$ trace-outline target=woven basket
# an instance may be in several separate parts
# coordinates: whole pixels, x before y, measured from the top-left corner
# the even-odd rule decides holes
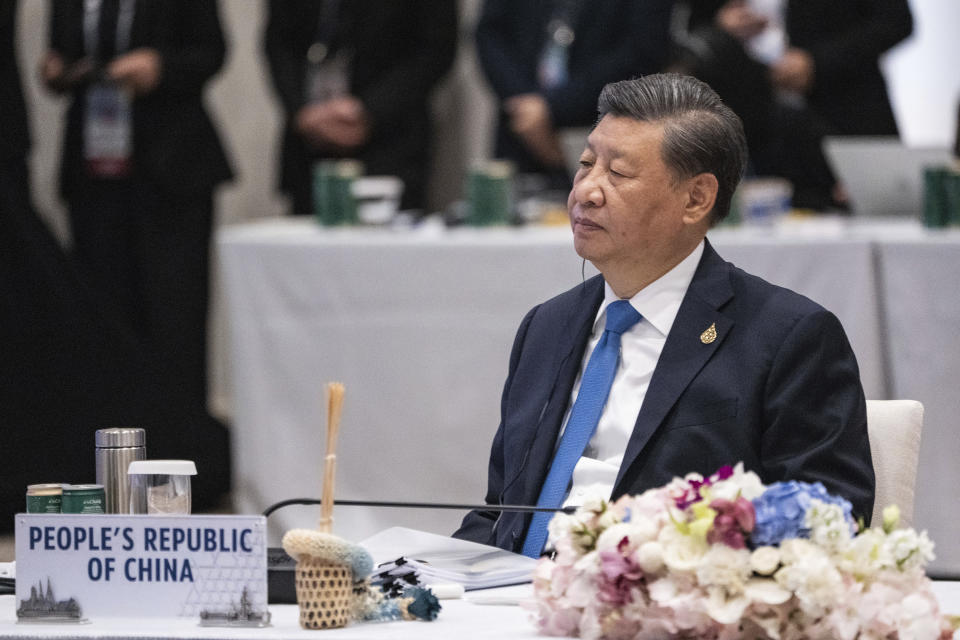
[[[346,625],[350,618],[352,599],[352,570],[347,566],[334,564],[326,560],[307,555],[301,555],[296,565],[295,576],[300,625],[306,629],[322,629],[342,627]]]

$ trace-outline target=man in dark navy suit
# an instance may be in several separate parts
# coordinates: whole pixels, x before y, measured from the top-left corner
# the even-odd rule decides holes
[[[867,434],[865,402],[855,358],[837,317],[808,299],[746,273],[720,258],[705,237],[708,229],[726,216],[747,157],[741,121],[704,82],[685,76],[665,74],[606,85],[599,99],[599,122],[589,136],[568,202],[576,252],[601,270],[599,275],[532,309],[522,321],[514,343],[489,465],[488,504],[547,504],[548,487],[561,475],[561,503],[579,504],[590,495],[615,498],[661,485],[690,471],[708,475],[721,466],[741,461],[767,483],[790,479],[821,483],[852,502],[855,514],[869,520],[874,500],[874,477]],[[535,555],[541,552],[529,514],[471,511],[455,536]],[[582,431],[587,404],[596,406],[599,417],[586,427],[585,443],[575,452],[572,472],[557,473],[576,431]],[[609,382],[598,385],[591,370],[613,331],[617,334]],[[631,321],[614,325],[626,314]]]

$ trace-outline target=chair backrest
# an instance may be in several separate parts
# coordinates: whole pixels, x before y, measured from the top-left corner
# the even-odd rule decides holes
[[[909,400],[867,400],[867,422],[872,458],[876,479],[876,493],[872,521],[874,526],[882,523],[882,511],[887,506],[895,504],[900,508],[902,526],[912,526],[915,484],[921,437],[924,407],[920,402]]]

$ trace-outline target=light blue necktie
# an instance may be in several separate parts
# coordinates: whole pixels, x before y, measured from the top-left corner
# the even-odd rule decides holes
[[[626,300],[616,300],[607,307],[605,330],[591,355],[582,378],[581,386],[537,502],[538,507],[559,508],[562,504],[575,467],[598,424],[617,370],[621,341],[621,334],[637,323],[642,317]],[[554,514],[550,512],[536,512],[533,516],[522,550],[523,555],[535,558],[541,554],[548,535],[547,526]]]

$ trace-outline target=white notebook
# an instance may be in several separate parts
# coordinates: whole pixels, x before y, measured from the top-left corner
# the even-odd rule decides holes
[[[494,547],[403,527],[392,527],[359,542],[371,555],[374,561],[374,574],[395,570],[404,571],[413,569],[421,582],[425,584],[454,583],[462,585],[466,590],[479,589],[530,582],[533,569],[537,560]],[[404,559],[402,564],[396,563],[400,557]]]

